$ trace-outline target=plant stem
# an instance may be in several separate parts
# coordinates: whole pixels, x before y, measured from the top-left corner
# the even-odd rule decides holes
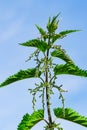
[[[49,53],[49,49],[47,50],[46,61],[46,97],[47,111],[48,115],[49,125],[52,124],[52,119],[50,107],[50,99],[49,86],[48,75],[49,71],[48,64]]]

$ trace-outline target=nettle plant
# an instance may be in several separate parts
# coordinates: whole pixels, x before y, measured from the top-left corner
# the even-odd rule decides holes
[[[63,130],[63,129],[60,125],[60,123],[56,123],[55,119],[53,119],[52,109],[51,98],[52,94],[54,94],[54,90],[56,89],[58,90],[59,98],[60,100],[61,98],[62,106],[62,107],[55,108],[53,109],[54,115],[56,118],[60,118],[79,124],[85,127],[87,127],[87,117],[82,116],[72,109],[70,108],[65,108],[64,102],[64,98],[63,93],[67,91],[62,88],[62,85],[57,85],[57,84],[56,80],[58,75],[64,74],[80,76],[87,77],[87,71],[81,69],[77,66],[75,64],[71,58],[66,54],[66,52],[56,41],[65,37],[69,34],[75,32],[80,31],[78,30],[70,30],[62,31],[58,33],[56,33],[57,28],[58,30],[59,20],[57,20],[57,19],[59,15],[58,13],[58,15],[53,17],[54,18],[49,18],[48,22],[46,26],[47,31],[45,31],[40,27],[36,25],[37,28],[40,34],[40,37],[28,41],[20,44],[20,45],[28,47],[33,47],[35,48],[34,52],[30,55],[28,60],[26,61],[30,61],[33,57],[34,62],[35,60],[36,66],[33,68],[29,68],[26,70],[21,70],[15,74],[6,79],[5,81],[0,84],[0,87],[2,87],[20,80],[23,80],[29,78],[39,78],[40,82],[39,84],[36,83],[34,89],[30,88],[29,87],[29,92],[31,93],[33,97],[32,100],[33,112],[31,115],[29,114],[28,113],[23,116],[23,118],[18,126],[17,130],[29,130],[36,124],[41,121],[44,121],[45,123],[44,129],[47,130],[52,130],[56,129],[59,130]],[[37,110],[35,109],[36,99],[36,94],[41,98],[42,108]],[[59,58],[64,61],[64,64],[58,64],[56,59]],[[55,62],[56,60],[56,64]]]

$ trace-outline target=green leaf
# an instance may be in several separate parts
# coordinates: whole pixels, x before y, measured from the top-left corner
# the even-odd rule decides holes
[[[20,43],[20,45],[25,46],[31,47],[35,47],[39,49],[40,51],[45,52],[46,51],[48,47],[47,43],[39,39],[32,39],[34,40],[30,40],[24,43]]]
[[[65,35],[75,32],[79,31],[81,30],[79,30],[66,30],[61,32],[58,34]]]
[[[42,110],[38,110],[39,111],[35,111],[33,114],[29,115],[29,114],[24,115],[24,116],[21,122],[18,126],[17,130],[29,130],[40,121],[44,119],[44,111]]]
[[[87,127],[87,117],[82,116],[72,109],[70,108],[66,108],[64,109],[65,113],[65,116],[63,113],[63,109],[61,108],[56,108],[55,110],[54,108],[54,113],[56,117],[64,119],[70,121],[74,123],[76,123],[85,127]]]
[[[39,31],[41,35],[45,35],[46,33],[42,28],[37,25],[36,26]]]
[[[81,31],[79,30],[66,30],[64,31],[63,31],[58,34],[53,35],[52,37],[52,41],[53,43],[57,40],[65,37],[66,36],[71,33]]]
[[[67,64],[62,65],[64,64],[58,65],[56,65],[54,69],[54,71],[55,75],[64,74],[69,74],[79,76],[87,77],[87,70],[83,70],[81,69],[77,66],[76,65],[67,63]]]
[[[48,38],[48,35],[46,33],[46,31],[45,31],[40,27],[37,25],[36,26],[39,31],[39,32],[44,39]]]
[[[37,25],[36,26],[39,31],[39,32],[45,41],[48,37],[49,36],[45,33],[47,32],[45,31],[40,27]]]
[[[39,77],[41,74],[41,72],[38,72],[37,74],[37,70],[38,69],[34,68],[33,69],[21,70],[15,74],[9,77],[3,82],[0,84],[0,87],[2,87],[15,82],[21,80],[23,80],[27,78]]]
[[[59,48],[55,50],[50,54],[54,57],[57,57],[65,61],[66,62],[68,62],[74,64],[74,63],[68,55],[67,55],[65,50],[60,48]]]
[[[58,14],[52,18],[52,21],[51,18],[49,18],[47,26],[47,29],[49,33],[54,33],[55,31],[58,27],[59,20],[57,20],[57,18],[60,14],[61,13]]]

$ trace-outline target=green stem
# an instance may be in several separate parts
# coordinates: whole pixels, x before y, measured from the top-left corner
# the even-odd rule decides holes
[[[50,105],[50,99],[49,86],[48,75],[49,71],[48,64],[49,53],[49,49],[47,50],[46,59],[46,97],[47,111],[48,115],[49,125],[52,124],[52,119]]]

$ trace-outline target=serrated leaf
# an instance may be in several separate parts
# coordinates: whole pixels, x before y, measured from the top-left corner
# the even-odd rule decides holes
[[[64,119],[70,121],[74,123],[76,123],[85,127],[87,127],[87,117],[82,116],[72,109],[70,108],[65,108],[64,110],[61,108],[56,108],[55,110],[54,108],[54,113],[56,117]],[[65,111],[65,115],[64,116],[63,111]]]
[[[71,33],[81,31],[79,30],[66,30],[61,32],[58,34],[65,35],[70,34]]]
[[[40,121],[44,119],[44,111],[43,110],[40,110],[36,111],[30,115],[28,114],[24,115],[24,116],[21,122],[18,126],[17,130],[29,130]]]
[[[87,70],[83,70],[81,69],[77,66],[73,64],[65,63],[67,64],[56,65],[54,69],[55,76],[56,75],[63,74],[67,74],[79,76],[87,77]]]
[[[63,38],[69,34],[72,34],[70,33],[81,31],[79,30],[67,30],[63,31],[58,34],[53,35],[52,40],[53,44],[57,39],[59,39]]]
[[[20,45],[30,47],[35,47],[39,49],[40,51],[45,52],[46,51],[48,47],[47,43],[41,40],[37,39],[32,39],[34,40],[30,40],[24,43],[20,43]]]
[[[74,63],[68,55],[67,55],[65,50],[60,48],[59,48],[55,50],[50,54],[54,57],[57,57],[65,61],[66,62],[68,62],[74,64]]]
[[[35,68],[31,68],[33,69],[21,70],[15,74],[9,77],[3,82],[0,84],[0,87],[2,87],[15,82],[21,80],[23,80],[27,78],[39,77],[41,73],[42,72],[38,72],[38,75],[37,73],[37,69]]]

